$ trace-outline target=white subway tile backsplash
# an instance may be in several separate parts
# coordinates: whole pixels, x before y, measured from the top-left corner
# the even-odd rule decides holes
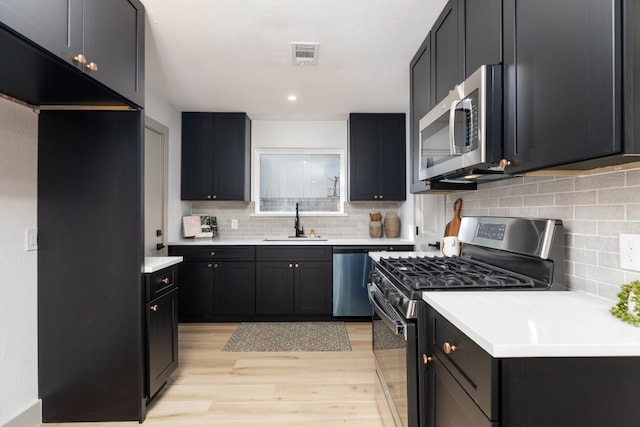
[[[577,192],[561,193],[555,193],[555,204],[559,206],[570,205],[593,205],[598,202],[597,193],[596,191],[575,191]]]
[[[560,179],[546,182],[542,182],[538,184],[538,190],[539,194],[553,193],[568,192],[574,190],[574,180],[563,177]]]
[[[575,219],[587,219],[596,220],[600,219],[615,220],[624,220],[625,212],[623,206],[615,205],[591,205],[587,206],[575,206]]]
[[[625,186],[625,172],[615,172],[603,174],[591,175],[577,177],[575,179],[575,191],[609,188],[619,188]]]
[[[272,236],[285,236],[294,234],[294,213],[287,216],[271,216],[255,215],[254,204],[245,202],[192,202],[192,215],[215,215],[217,218],[220,236],[226,238],[256,238]],[[345,215],[337,216],[305,216],[303,212],[300,219],[306,234],[313,228],[318,236],[335,238],[369,237],[369,213],[380,212],[383,216],[391,212],[398,213],[403,202],[386,202],[382,205],[371,202],[345,203]],[[238,229],[231,229],[231,219],[238,219]]]
[[[565,227],[565,253],[566,257],[565,282],[570,289],[597,295],[614,301],[621,284],[640,279],[640,272],[619,269],[619,233],[640,234],[640,168],[594,175],[578,176],[527,176],[480,184],[478,191],[470,193],[458,193],[446,195],[448,210],[456,198],[461,197],[464,201],[462,215],[526,216],[562,219]]]
[[[598,204],[636,204],[640,203],[640,187],[635,186],[631,187],[602,190],[598,191]]]

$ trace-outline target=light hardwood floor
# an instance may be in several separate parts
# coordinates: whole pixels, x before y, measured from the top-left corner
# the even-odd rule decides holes
[[[142,426],[183,427],[216,427],[220,426],[247,427],[333,427],[338,426],[361,427],[382,427],[374,396],[373,358],[371,348],[371,323],[347,322],[347,326],[352,348],[351,352],[275,352],[271,353],[253,352],[221,352],[223,348],[238,324],[181,324],[179,328],[180,350],[180,366],[148,408],[146,420]],[[126,427],[138,425],[134,422],[115,423],[84,423],[42,424],[46,427]]]

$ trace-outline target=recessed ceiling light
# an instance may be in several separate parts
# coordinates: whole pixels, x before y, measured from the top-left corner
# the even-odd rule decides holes
[[[294,95],[290,95],[286,98],[290,101],[296,101],[297,99],[298,98]]]

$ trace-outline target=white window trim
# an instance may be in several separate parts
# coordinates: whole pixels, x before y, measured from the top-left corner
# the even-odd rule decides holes
[[[265,154],[336,154],[340,156],[340,177],[339,184],[340,190],[339,211],[335,212],[304,211],[300,211],[298,215],[307,217],[314,216],[324,216],[328,217],[343,216],[347,216],[344,210],[346,199],[346,154],[344,149],[336,148],[255,148],[254,151],[253,165],[254,172],[252,175],[252,196],[255,207],[255,211],[251,216],[291,217],[296,212],[260,212],[260,155]]]

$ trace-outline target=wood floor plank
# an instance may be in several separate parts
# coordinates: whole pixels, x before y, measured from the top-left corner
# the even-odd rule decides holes
[[[179,324],[180,366],[149,406],[144,427],[300,427],[383,427],[375,402],[375,390],[371,344],[371,326],[369,322],[346,322],[352,348],[350,352],[222,352],[224,346],[239,324]],[[74,423],[42,424],[47,427],[131,427],[139,424],[128,422],[114,423]]]

